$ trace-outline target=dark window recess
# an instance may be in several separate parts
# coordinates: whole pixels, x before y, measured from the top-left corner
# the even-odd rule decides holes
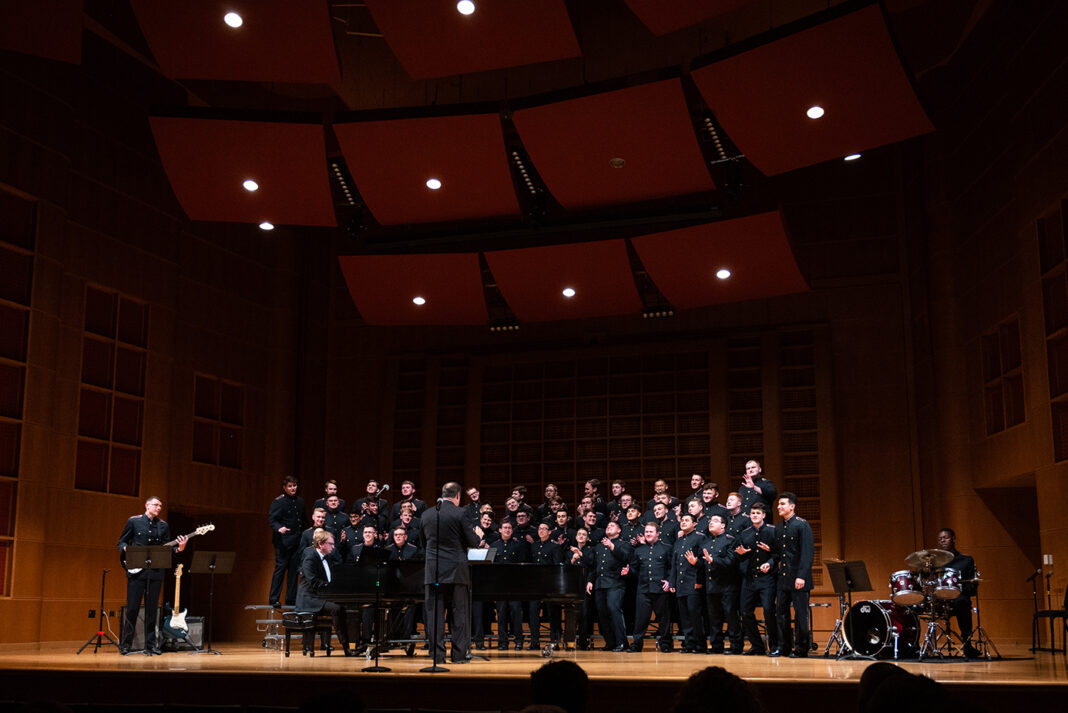
[[[26,306],[30,306],[31,299],[33,268],[33,255],[18,252],[0,245],[0,298]]]
[[[212,376],[199,374],[194,377],[193,461],[237,469],[243,466],[243,436],[245,389],[243,385],[222,381]]]
[[[0,416],[15,419],[22,419],[22,414],[25,373],[25,367],[21,365],[15,365],[0,363]]]
[[[987,435],[992,435],[1023,422],[1025,417],[1019,323],[1015,318],[987,332],[981,339],[981,354],[984,383],[984,409]]]
[[[18,474],[21,428],[21,423],[0,421],[0,476],[15,478]]]
[[[5,304],[0,304],[0,356],[12,360],[25,362],[27,353],[29,318],[29,311]]]

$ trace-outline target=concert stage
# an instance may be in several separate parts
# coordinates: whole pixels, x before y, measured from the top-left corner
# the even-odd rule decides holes
[[[380,663],[393,669],[386,673],[363,673],[359,670],[370,663],[363,657],[318,654],[313,658],[299,655],[299,642],[289,659],[276,649],[264,649],[257,643],[215,644],[222,655],[178,653],[121,656],[112,648],[74,654],[82,642],[0,646],[0,701],[50,699],[67,704],[166,703],[174,710],[194,710],[188,706],[296,707],[304,699],[336,689],[358,690],[368,709],[479,711],[518,710],[529,702],[529,673],[547,661],[536,651],[474,651],[489,658],[464,665],[447,664],[448,673],[425,674],[418,671],[429,663],[425,656],[405,657],[403,652],[383,657]],[[554,659],[567,658],[580,664],[591,677],[591,711],[665,711],[681,683],[695,671],[707,666],[720,666],[756,684],[769,711],[856,711],[857,681],[869,662],[711,655],[663,654],[649,650],[639,654],[592,652],[556,652]],[[941,681],[960,697],[992,712],[1026,704],[1048,710],[1062,709],[1068,697],[1068,670],[1065,655],[1008,649],[1001,661],[902,662],[903,668]]]

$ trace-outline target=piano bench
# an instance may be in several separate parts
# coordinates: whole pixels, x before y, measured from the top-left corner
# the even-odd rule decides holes
[[[302,636],[302,654],[314,657],[315,653],[315,640],[316,634],[321,633],[325,635],[328,641],[332,633],[332,620],[330,616],[318,614],[314,612],[284,612],[282,616],[282,625],[285,631],[285,639],[284,650],[286,658],[290,656],[290,647],[291,637],[294,632],[300,632]],[[329,657],[332,647],[328,647],[326,653]]]

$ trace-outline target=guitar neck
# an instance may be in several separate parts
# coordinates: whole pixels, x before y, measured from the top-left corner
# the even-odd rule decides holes
[[[175,598],[174,602],[173,613],[176,617],[180,612],[180,607],[179,603],[180,597],[180,583],[181,575],[176,576],[175,589]]]

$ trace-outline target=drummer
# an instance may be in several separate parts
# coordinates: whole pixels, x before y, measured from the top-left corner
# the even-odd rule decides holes
[[[974,648],[969,640],[972,632],[972,608],[971,597],[977,593],[976,570],[974,560],[971,556],[962,554],[956,549],[955,536],[955,530],[948,528],[942,528],[938,534],[938,540],[939,548],[952,553],[954,558],[944,566],[960,571],[961,583],[961,594],[948,602],[951,612],[956,618],[964,644],[963,653],[968,658],[979,658],[979,652]]]

